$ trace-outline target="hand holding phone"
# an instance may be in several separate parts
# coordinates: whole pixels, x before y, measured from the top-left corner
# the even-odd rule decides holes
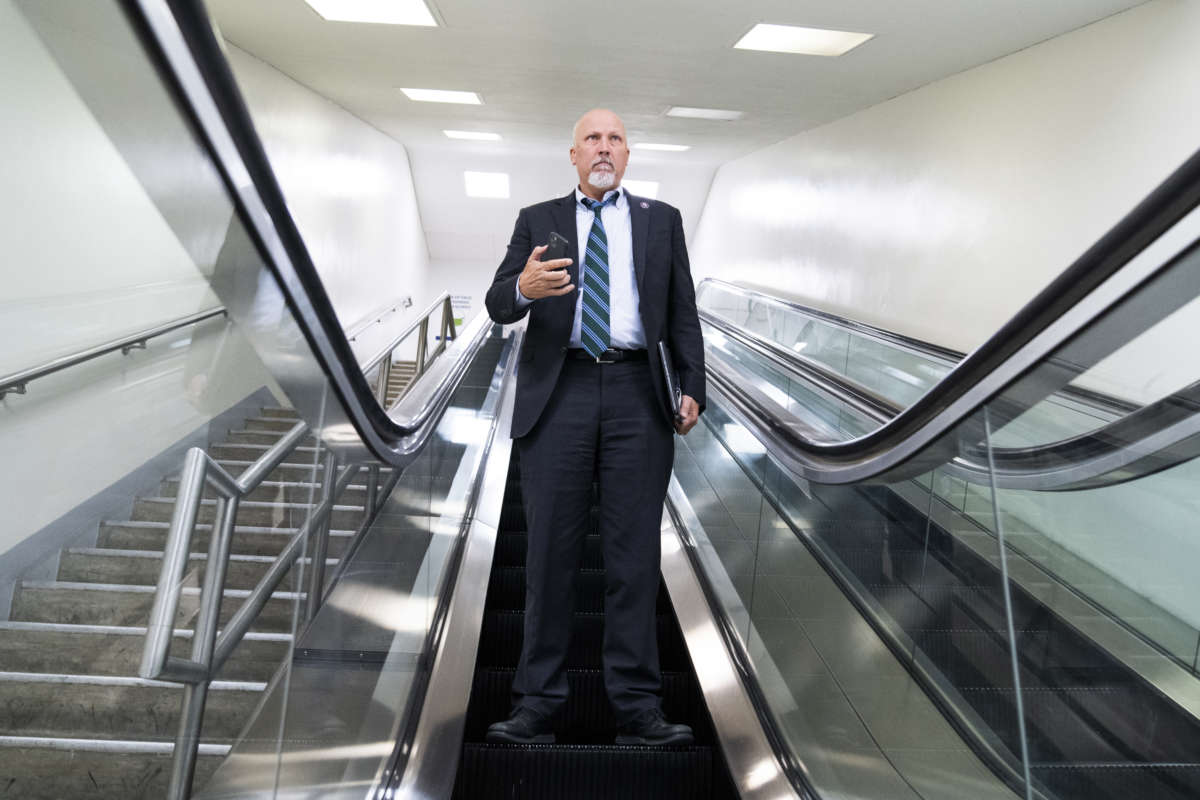
[[[548,239],[547,250],[542,254],[541,261],[549,261],[570,258],[569,251],[569,241],[563,236],[556,232],[551,232]],[[557,269],[565,269],[565,266],[554,268]]]
[[[570,275],[566,269],[572,262],[568,254],[570,246],[566,238],[552,231],[548,244],[535,247],[526,263],[525,267],[518,279],[518,289],[524,297],[531,299],[564,295],[574,291],[574,285],[570,283]]]

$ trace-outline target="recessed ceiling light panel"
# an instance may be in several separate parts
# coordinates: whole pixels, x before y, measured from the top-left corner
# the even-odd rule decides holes
[[[873,38],[872,34],[760,23],[756,25],[734,45],[735,49],[754,50],[824,56],[839,56]]]
[[[476,92],[410,88],[401,88],[402,92],[412,100],[422,102],[452,103],[477,105],[483,102]]]
[[[731,110],[689,107],[672,107],[666,112],[667,116],[727,121],[740,119],[744,116],[744,112]]]
[[[464,171],[465,190],[468,197],[481,198],[504,199],[510,198],[509,175],[504,173]]]
[[[437,23],[423,0],[305,0],[323,18],[330,21],[424,26],[436,26]]]
[[[689,145],[670,144],[660,143],[650,143],[640,142],[633,145],[633,149],[673,152],[682,152],[690,149]]]
[[[659,182],[653,181],[627,180],[623,180],[621,184],[629,193],[635,196],[653,199],[657,199],[659,187]]]
[[[478,141],[500,141],[502,137],[498,133],[477,131],[443,130],[444,134],[448,137],[454,139]]]

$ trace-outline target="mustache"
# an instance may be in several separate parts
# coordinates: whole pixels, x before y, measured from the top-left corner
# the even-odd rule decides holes
[[[604,158],[600,158],[593,162],[591,166],[593,169],[598,166],[602,164],[608,165],[610,167],[614,167],[610,159]]]

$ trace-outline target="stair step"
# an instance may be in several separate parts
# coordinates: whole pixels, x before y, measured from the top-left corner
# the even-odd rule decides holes
[[[143,585],[157,585],[161,571],[163,555],[162,551],[142,551],[119,549],[85,548],[73,548],[62,552],[57,579],[63,582],[84,582]],[[225,580],[225,587],[236,589],[253,589],[274,562],[274,557],[234,554],[229,557]],[[207,553],[192,552],[182,582],[191,585],[201,585],[207,561]],[[281,586],[292,586],[294,567],[285,577]],[[305,557],[298,560],[306,574],[312,559]],[[338,564],[337,559],[326,559],[327,572]]]
[[[304,503],[282,503],[255,501],[244,501],[239,503],[236,522],[240,525],[275,526],[297,527],[305,521],[313,507]],[[132,519],[140,521],[170,521],[177,501],[174,497],[147,497],[134,500]],[[342,529],[356,529],[363,519],[365,512],[365,507],[346,504],[337,504],[331,513],[331,527]],[[203,523],[213,523],[217,504],[214,499],[201,500],[197,521]]]
[[[299,421],[299,414],[294,409],[276,406],[266,406],[261,409],[261,417],[282,418]]]
[[[165,544],[169,521],[104,521],[101,525],[98,541],[99,546],[106,549],[155,550],[161,551]],[[234,528],[231,552],[235,554],[277,556],[296,533],[298,528],[274,528],[259,526],[239,525]],[[330,534],[328,555],[338,559],[348,546],[354,535],[355,531],[332,529]],[[212,524],[201,523],[196,525],[192,539],[192,550],[199,552],[207,552],[212,529]]]
[[[16,621],[95,625],[137,625],[146,623],[156,587],[147,586],[61,582],[57,581],[23,581],[18,586],[12,602],[11,618]],[[273,594],[256,620],[254,630],[284,632],[291,630],[295,604],[303,601],[303,594],[279,591]],[[176,627],[191,627],[196,611],[199,589],[189,587],[182,590]],[[249,591],[226,589],[218,620],[223,625],[238,608]]]
[[[489,609],[485,611],[478,652],[478,666],[483,667],[515,667],[519,659],[523,640],[525,613],[517,610],[502,611]],[[592,669],[601,667],[604,621],[604,614],[577,612],[573,615],[573,631],[566,659],[567,669]],[[657,637],[661,669],[679,671],[691,669],[683,640],[671,617],[660,614],[657,618]]]
[[[492,570],[487,594],[486,607],[493,610],[523,610],[525,606],[526,572],[525,567],[499,567]],[[575,610],[582,612],[601,612],[605,611],[605,570],[582,569],[577,572],[575,587],[576,591]],[[660,582],[657,603],[658,613],[669,613],[671,606],[664,587]]]
[[[160,800],[165,797],[171,770],[173,744],[166,742],[0,736],[0,788],[7,796],[24,800],[62,800],[66,798],[110,798],[114,800]],[[193,786],[199,788],[206,784],[229,750],[229,746],[221,744],[201,744]]]
[[[0,622],[0,670],[15,672],[35,672],[62,671],[100,675],[134,675],[138,672],[145,643],[146,627],[98,626],[27,622]],[[292,637],[289,633],[249,632],[237,647],[218,677],[225,680],[267,681],[288,655]],[[187,658],[190,654],[192,631],[175,630],[171,648],[172,655]]]
[[[524,566],[527,552],[527,532],[506,532],[497,536],[493,565],[497,567]],[[597,534],[590,534],[585,537],[582,559],[580,565],[584,569],[603,569],[603,554],[601,537]]]
[[[282,438],[282,434],[276,432],[242,429],[228,431],[218,444],[251,444],[274,445]],[[304,436],[301,441],[301,446],[315,446],[317,442],[316,437],[311,433]]]
[[[605,691],[602,671],[598,669],[567,671],[569,696],[561,717],[556,723],[559,741],[565,743],[590,744],[611,744],[616,733],[616,723]],[[464,732],[464,742],[482,742],[489,724],[507,718],[511,710],[511,694],[515,668],[484,668],[476,671]],[[662,671],[663,709],[669,719],[690,724],[694,718],[698,701],[689,676],[683,672]]]
[[[285,433],[292,429],[299,420],[295,419],[276,417],[260,416],[245,419],[243,423],[246,430],[270,431],[275,431],[281,434]]]
[[[255,461],[269,450],[269,445],[252,444],[218,443],[209,445],[208,454],[215,460],[227,459]],[[318,463],[318,457],[323,457],[325,451],[309,445],[300,445],[293,450],[289,456],[293,462],[308,463]]]
[[[304,504],[320,502],[322,486],[321,482],[266,480],[244,497],[244,501],[297,503]],[[363,481],[346,487],[338,499],[341,503],[349,505],[364,505],[366,496],[365,475]],[[165,480],[160,487],[160,496],[173,498],[178,496],[180,479],[176,477]],[[218,495],[211,486],[206,486],[203,497],[214,500]]]
[[[0,672],[0,729],[9,735],[30,736],[54,736],[68,733],[75,737],[102,739],[138,738],[171,741],[176,733],[183,690],[179,684],[125,677],[67,674]],[[202,739],[209,742],[233,742],[264,689],[266,683],[213,681],[206,701]]]
[[[453,797],[465,800],[509,800],[513,798],[570,798],[576,800],[707,800],[713,797],[714,754],[710,747],[662,748],[585,745],[507,745],[465,744],[463,750]]]
[[[286,462],[278,466],[268,474],[265,480],[289,482],[319,482],[323,474],[323,465],[315,461],[305,462]],[[253,460],[222,458],[215,460],[234,477],[238,477],[253,464]],[[352,479],[351,486],[365,486],[367,478],[366,471],[361,471]],[[380,471],[381,481],[392,472],[390,467],[382,467]]]

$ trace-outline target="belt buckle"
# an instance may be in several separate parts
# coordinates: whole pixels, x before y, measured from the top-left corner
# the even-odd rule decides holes
[[[602,359],[602,354],[595,357],[595,362],[598,364],[609,364],[616,363],[616,359],[608,360]],[[607,350],[603,352],[608,352]]]

